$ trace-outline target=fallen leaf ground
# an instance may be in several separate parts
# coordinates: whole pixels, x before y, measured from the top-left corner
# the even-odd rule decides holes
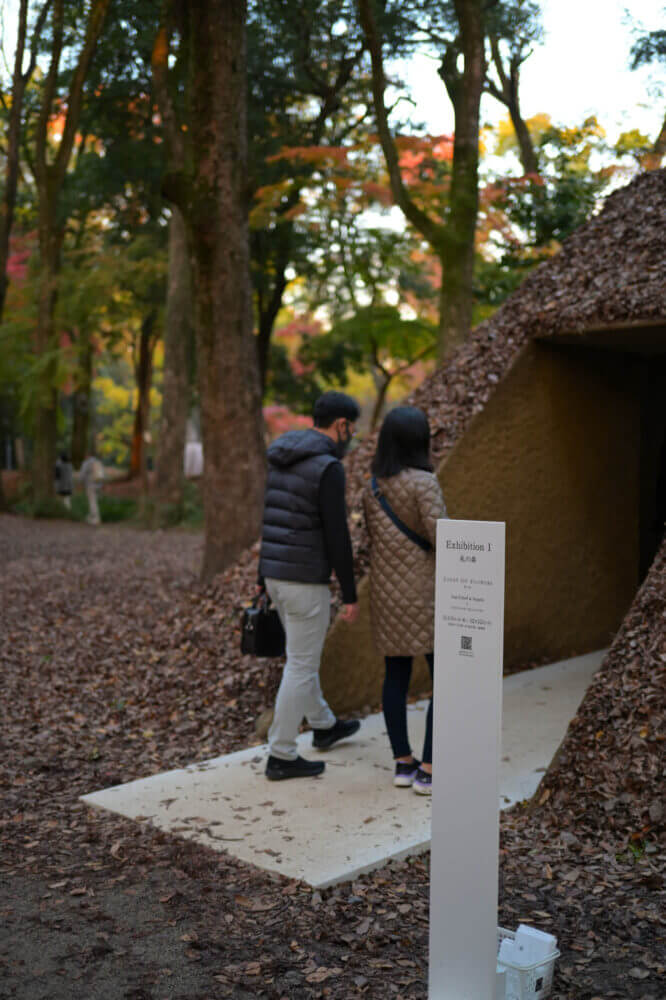
[[[255,741],[254,720],[271,701],[279,678],[279,663],[255,663],[237,652],[238,610],[251,585],[256,555],[249,553],[210,587],[197,582],[201,537],[185,533],[149,533],[125,527],[38,522],[3,515],[0,519],[0,790],[0,1000],[208,1000],[214,998],[394,998],[425,1000],[427,993],[428,857],[394,864],[343,886],[318,892],[135,823],[85,809],[77,798],[88,791],[247,746]],[[561,950],[552,997],[556,1000],[658,1000],[664,995],[663,816],[663,680],[666,657],[666,559],[662,550],[532,807],[502,815],[500,924],[514,928],[521,919],[557,934]],[[474,863],[461,846],[461,864]]]

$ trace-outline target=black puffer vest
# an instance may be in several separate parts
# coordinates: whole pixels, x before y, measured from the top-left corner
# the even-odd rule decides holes
[[[319,511],[318,497],[321,478],[326,468],[338,459],[335,453],[335,444],[331,439],[315,430],[310,429],[303,431],[290,431],[282,435],[271,444],[267,452],[268,470],[259,572],[264,577],[308,583],[328,583],[331,572]]]

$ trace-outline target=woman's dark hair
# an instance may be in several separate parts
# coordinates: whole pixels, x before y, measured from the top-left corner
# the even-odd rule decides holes
[[[408,406],[399,406],[390,411],[385,418],[380,431],[376,450],[372,463],[372,473],[379,478],[391,478],[406,468],[414,468],[432,472],[433,468],[430,458],[430,427],[425,413],[416,407]]]
[[[321,395],[315,402],[313,412],[314,426],[326,429],[337,419],[344,418],[353,423],[357,421],[360,415],[359,406],[353,398],[346,394],[338,391],[330,390]]]

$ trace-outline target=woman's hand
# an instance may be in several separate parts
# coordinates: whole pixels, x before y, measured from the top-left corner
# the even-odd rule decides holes
[[[358,602],[351,604],[344,604],[339,614],[340,618],[344,621],[349,624],[353,623],[357,619],[359,611],[359,604]]]

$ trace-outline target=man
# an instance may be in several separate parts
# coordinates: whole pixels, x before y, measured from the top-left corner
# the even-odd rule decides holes
[[[324,770],[324,762],[306,760],[298,755],[296,737],[304,715],[313,731],[313,747],[324,750],[360,729],[358,720],[337,720],[323,696],[319,678],[320,658],[330,618],[330,574],[334,570],[341,588],[343,600],[342,619],[350,624],[357,618],[358,608],[353,569],[353,556],[346,515],[344,469],[340,460],[351,442],[360,411],[356,401],[342,392],[325,392],[315,403],[313,429],[286,432],[268,448],[268,471],[258,583],[266,588],[285,628],[287,657],[268,736],[270,753],[266,767],[266,777],[273,780],[320,775]]]

